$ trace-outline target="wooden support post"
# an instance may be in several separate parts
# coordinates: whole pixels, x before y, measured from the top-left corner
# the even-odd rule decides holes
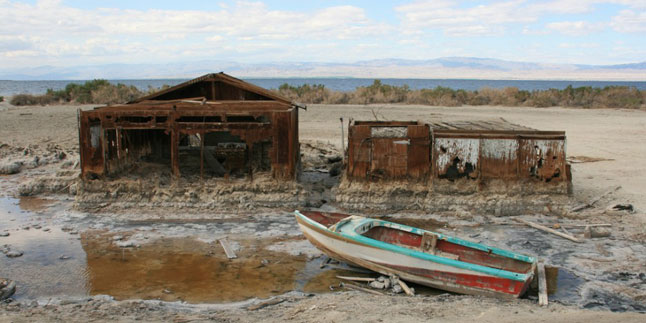
[[[122,151],[121,142],[121,136],[122,138],[121,132],[121,128],[116,127],[118,128],[115,129],[116,133],[116,141],[117,153],[117,157],[120,161],[121,157],[121,149]]]
[[[249,180],[252,181],[253,181],[253,143],[251,143],[247,142],[248,158],[249,167],[248,171],[249,173]]]
[[[539,305],[542,306],[547,306],[548,304],[547,285],[545,271],[545,267],[544,262],[540,261],[537,266],[538,272],[539,297]]]
[[[175,178],[179,178],[180,176],[179,163],[179,134],[177,130],[173,130],[172,132],[171,130],[171,164],[172,172]]]
[[[342,159],[346,158],[345,157],[345,141],[344,128],[343,119],[341,116],[340,120],[341,126],[341,135],[342,153]]]
[[[200,179],[203,180],[204,178],[204,146],[205,136],[205,132],[201,132],[200,135]]]
[[[103,167],[103,173],[104,175],[108,173],[108,169],[107,164],[108,166],[107,159],[107,149],[108,145],[106,142],[106,138],[105,134],[106,130],[104,129],[102,125],[101,124],[100,133],[100,137],[102,153]]]

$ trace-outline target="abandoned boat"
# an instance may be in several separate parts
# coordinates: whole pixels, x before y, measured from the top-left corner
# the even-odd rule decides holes
[[[532,257],[417,228],[381,220],[343,214],[311,211],[295,211],[295,216],[303,233],[311,243],[332,258],[378,272],[385,275],[396,275],[404,280],[456,293],[491,296],[506,298],[515,298],[523,295],[533,279],[536,266],[536,259]]]

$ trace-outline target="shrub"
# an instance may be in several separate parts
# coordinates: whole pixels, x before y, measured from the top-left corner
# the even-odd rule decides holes
[[[120,83],[115,86],[110,84],[101,86],[94,90],[90,92],[91,98],[91,103],[112,104],[122,103],[126,103],[134,100],[142,95],[142,92],[133,86],[127,86]]]
[[[93,104],[107,104],[126,103],[144,95],[144,93],[133,86],[127,86],[121,83],[114,85],[105,80],[92,80],[81,84],[71,83],[61,90],[48,89],[44,95],[40,95],[20,94],[12,97],[11,104],[16,105],[44,105],[54,103],[70,103]],[[149,92],[154,92],[158,89],[149,88]]]
[[[0,102],[3,102],[4,101],[4,97],[2,96],[0,96]]]
[[[11,98],[10,104],[17,106],[38,105],[46,105],[54,102],[54,98],[46,94],[44,95],[36,96],[29,94],[18,94]]]

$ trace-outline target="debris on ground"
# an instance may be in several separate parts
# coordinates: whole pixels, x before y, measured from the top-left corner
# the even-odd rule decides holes
[[[16,290],[16,286],[15,282],[5,278],[0,278],[0,301],[6,300],[14,294]]]

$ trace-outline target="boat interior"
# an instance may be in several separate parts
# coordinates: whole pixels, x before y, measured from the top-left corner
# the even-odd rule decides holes
[[[431,254],[464,262],[519,273],[526,273],[533,270],[531,263],[495,254],[474,248],[469,247],[447,241],[439,238],[439,235],[432,232],[426,231],[420,234],[407,231],[402,228],[383,226],[380,221],[372,221],[356,229],[357,233],[372,239]],[[337,223],[348,216],[347,214],[306,211],[301,213],[307,216],[307,217],[328,227]]]

